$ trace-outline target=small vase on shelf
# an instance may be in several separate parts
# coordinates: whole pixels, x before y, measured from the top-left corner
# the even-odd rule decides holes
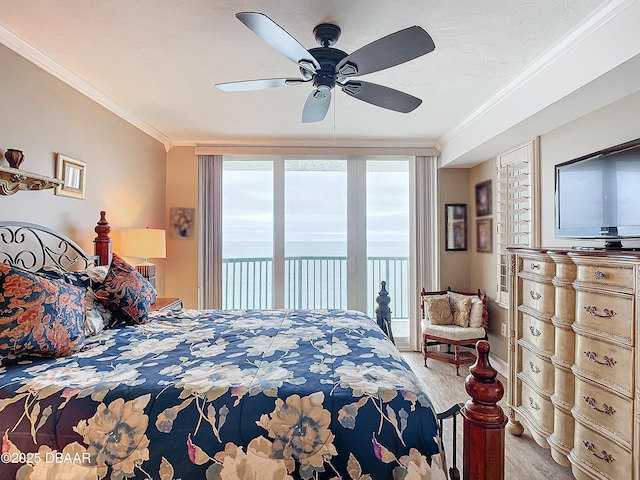
[[[19,168],[24,159],[24,154],[21,150],[11,149],[7,149],[4,155],[9,164],[13,168]]]

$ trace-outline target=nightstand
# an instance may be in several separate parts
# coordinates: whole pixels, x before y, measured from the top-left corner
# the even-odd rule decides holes
[[[158,310],[159,311],[170,311],[179,310],[183,307],[181,298],[163,298],[157,297],[155,303],[151,307],[152,311]]]

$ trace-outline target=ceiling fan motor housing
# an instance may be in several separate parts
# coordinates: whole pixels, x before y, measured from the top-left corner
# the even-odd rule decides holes
[[[322,47],[328,47],[332,46],[336,43],[340,36],[341,32],[340,28],[336,25],[327,23],[323,23],[316,26],[313,30],[314,36],[318,44]]]
[[[321,68],[314,73],[313,85],[316,87],[325,86],[331,89],[335,87],[336,81],[336,65],[349,54],[338,49],[325,47],[317,47],[309,51],[318,62]]]

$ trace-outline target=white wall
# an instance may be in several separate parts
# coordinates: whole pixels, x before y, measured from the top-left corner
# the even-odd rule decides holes
[[[640,138],[640,91],[633,94],[568,124],[541,136],[540,150],[541,164],[541,172],[542,246],[549,247],[594,246],[603,247],[603,241],[593,241],[558,239],[554,237],[554,168],[556,164],[635,139]],[[624,246],[640,246],[639,241],[625,241]]]
[[[23,150],[26,157],[20,169],[54,178],[56,153],[61,153],[86,162],[86,198],[82,200],[54,195],[53,190],[35,191],[20,191],[10,196],[0,196],[0,220],[15,220],[41,224],[66,234],[89,252],[93,251],[94,228],[101,210],[105,210],[113,229],[114,251],[122,255],[127,227],[140,227],[165,228],[165,170],[166,152],[162,144],[4,46],[0,45],[0,164],[9,166],[3,156],[7,148]],[[158,264],[157,285],[159,294],[164,296],[164,260],[152,260]],[[136,264],[141,259],[129,259]]]

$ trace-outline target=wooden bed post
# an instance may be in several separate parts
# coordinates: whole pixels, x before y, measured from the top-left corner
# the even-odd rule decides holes
[[[94,241],[94,254],[99,257],[99,265],[109,265],[112,257],[112,241],[109,235],[111,228],[107,220],[105,211],[100,211],[100,219],[97,223],[97,225],[94,230],[98,234]]]
[[[395,344],[391,327],[391,309],[388,307],[391,300],[386,289],[386,281],[381,281],[381,289],[376,299],[378,306],[375,311],[377,323],[380,327],[390,339]]]
[[[487,340],[479,340],[476,345],[478,357],[465,381],[465,388],[471,398],[461,409],[464,420],[463,480],[503,480],[505,463],[505,437],[504,428],[508,420],[501,407],[497,405],[504,395],[504,388],[502,384],[497,378],[497,372],[489,363],[490,344]]]

